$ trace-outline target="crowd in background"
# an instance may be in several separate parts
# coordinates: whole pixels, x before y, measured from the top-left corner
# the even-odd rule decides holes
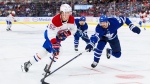
[[[21,1],[21,2],[17,0],[13,2],[11,0],[9,1],[1,1],[0,4],[0,17],[2,17],[6,16],[8,12],[13,11],[17,12],[16,13],[16,16],[23,17],[36,17],[34,16],[43,17],[49,16],[51,17],[59,13],[59,9],[61,4],[66,3],[70,5],[73,9],[73,15],[77,17],[80,16],[84,15],[85,16],[92,16],[97,17],[101,15],[106,14],[106,15],[111,17],[112,16],[116,16],[122,14],[128,17],[137,17],[138,13],[144,10],[145,11],[149,12],[150,8],[149,1],[147,0],[118,0],[110,2],[112,1],[110,0],[73,0],[75,1],[69,0],[63,0],[65,1],[59,0],[60,1],[51,0],[43,1],[45,0],[40,1],[37,3],[36,3],[33,1],[29,0],[25,1]],[[92,5],[92,7],[86,10],[76,10],[74,9],[74,5]]]

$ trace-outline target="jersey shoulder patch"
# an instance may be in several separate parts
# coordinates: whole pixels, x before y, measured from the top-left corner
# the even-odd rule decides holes
[[[52,22],[54,26],[59,27],[63,25],[60,18],[60,14],[57,14],[57,15],[53,17]]]
[[[71,14],[68,21],[68,23],[73,24],[74,24],[74,18]]]

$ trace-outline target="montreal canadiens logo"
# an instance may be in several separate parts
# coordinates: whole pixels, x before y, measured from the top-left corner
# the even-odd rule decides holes
[[[36,22],[38,21],[38,18],[32,18],[33,21]]]

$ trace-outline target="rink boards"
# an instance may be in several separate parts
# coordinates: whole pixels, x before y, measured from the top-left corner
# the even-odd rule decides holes
[[[46,25],[50,23],[51,22],[14,22],[11,24],[45,24]],[[95,26],[99,23],[97,22],[87,22],[88,25]],[[150,24],[149,26],[147,23],[146,28],[150,28]],[[0,24],[6,24],[6,22],[0,22]],[[135,25],[139,27],[138,23],[137,25],[136,23]],[[123,26],[127,26],[125,23]],[[144,28],[144,26],[141,27]]]
[[[52,18],[53,17],[16,17],[14,18],[18,21],[17,22],[13,22],[13,24],[49,24],[51,22]],[[96,26],[98,24],[99,18],[100,17],[86,17],[86,23],[87,21],[88,25],[92,25]],[[139,24],[138,24],[140,20],[140,18],[128,18],[137,26],[139,26]],[[0,24],[6,24],[6,23],[5,20],[6,22],[6,17],[0,17]],[[150,19],[148,18],[146,18],[146,28],[150,28]],[[78,18],[80,17],[76,17],[74,18]],[[124,26],[128,26],[126,25],[124,24]]]

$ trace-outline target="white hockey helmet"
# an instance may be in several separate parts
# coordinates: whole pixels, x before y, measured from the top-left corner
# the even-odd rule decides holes
[[[15,15],[15,11],[10,12]]]
[[[60,12],[65,12],[63,13],[67,12],[71,12],[72,14],[72,7],[71,9],[70,5],[66,4],[62,4],[60,8]]]

